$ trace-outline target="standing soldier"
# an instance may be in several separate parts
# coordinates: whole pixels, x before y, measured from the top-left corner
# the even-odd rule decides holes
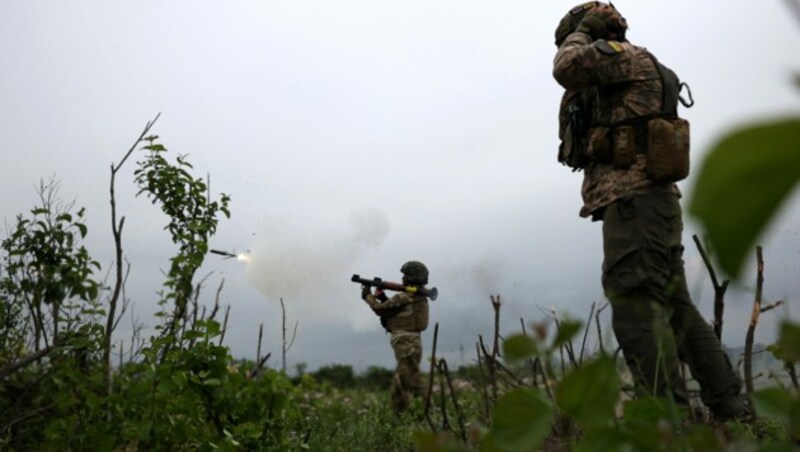
[[[417,261],[408,261],[401,267],[402,283],[407,289],[387,299],[383,291],[378,287],[372,295],[368,286],[362,286],[362,298],[381,319],[381,324],[390,335],[390,341],[397,363],[391,386],[391,399],[394,412],[399,414],[407,409],[411,403],[412,396],[421,397],[423,393],[423,385],[419,367],[422,355],[421,332],[427,328],[429,316],[428,298],[418,293],[418,289],[424,288],[428,281],[429,272],[425,265]]]
[[[671,397],[679,403],[689,403],[679,372],[680,362],[685,362],[701,387],[701,399],[719,420],[747,416],[747,410],[740,396],[741,384],[712,329],[695,308],[688,293],[682,258],[680,193],[675,183],[689,175],[689,123],[677,116],[677,103],[692,106],[679,95],[683,86],[673,71],[663,65],[644,48],[633,45],[626,40],[627,22],[613,6],[600,2],[588,2],[573,8],[561,21],[556,31],[557,53],[554,60],[553,76],[565,90],[561,105],[559,134],[562,141],[558,161],[585,173],[582,188],[583,205],[579,216],[602,222],[604,258],[602,269],[603,288],[612,305],[613,329],[634,379],[637,393]]]

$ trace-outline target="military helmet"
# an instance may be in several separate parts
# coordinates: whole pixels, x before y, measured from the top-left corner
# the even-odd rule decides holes
[[[560,21],[555,33],[555,43],[557,47],[561,45],[568,35],[574,32],[587,13],[594,8],[600,7],[613,10],[619,18],[617,26],[612,31],[617,35],[617,39],[621,40],[625,40],[625,32],[627,28],[627,23],[612,3],[607,4],[599,1],[592,1],[583,3],[572,8]]]
[[[424,285],[428,283],[428,279],[429,273],[427,267],[422,263],[418,261],[408,261],[402,265],[400,270],[405,277],[405,281],[409,284],[413,284]]]

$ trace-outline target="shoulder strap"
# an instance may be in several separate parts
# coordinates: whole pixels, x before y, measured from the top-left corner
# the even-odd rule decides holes
[[[679,99],[679,93],[681,84],[676,74],[672,70],[660,63],[654,55],[648,51],[647,54],[653,63],[658,73],[662,83],[662,100],[661,113],[666,116],[677,117],[677,107]]]

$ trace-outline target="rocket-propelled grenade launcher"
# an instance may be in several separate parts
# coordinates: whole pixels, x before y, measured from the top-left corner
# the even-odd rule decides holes
[[[414,286],[404,286],[403,284],[395,282],[385,281],[380,278],[376,277],[372,279],[361,278],[358,274],[354,274],[351,279],[352,282],[360,283],[365,286],[376,287],[381,289],[402,292],[407,292],[413,294],[419,294],[429,298],[435,301],[438,295],[438,291],[436,287],[429,288]]]

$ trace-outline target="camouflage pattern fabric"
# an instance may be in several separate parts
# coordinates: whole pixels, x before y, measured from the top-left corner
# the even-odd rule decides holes
[[[427,328],[429,317],[429,309],[427,297],[420,295],[416,295],[406,292],[399,292],[382,303],[372,294],[367,295],[365,300],[377,315],[381,317],[386,329],[391,332],[396,330],[421,332]]]
[[[390,391],[393,410],[398,414],[408,409],[411,405],[413,397],[422,397],[424,392],[422,379],[419,368],[422,356],[422,341],[419,333],[395,332],[392,336],[391,345],[394,351],[397,364],[393,378]]]
[[[672,395],[678,402],[688,400],[679,375],[680,362],[686,363],[701,386],[701,400],[720,418],[743,417],[747,410],[740,397],[741,384],[710,325],[704,320],[692,303],[686,285],[682,255],[680,193],[674,183],[658,184],[647,178],[644,155],[638,155],[632,165],[624,169],[615,169],[612,164],[593,161],[584,169],[583,204],[580,215],[603,221],[604,256],[602,282],[606,295],[612,304],[613,328],[640,394]],[[577,32],[568,35],[555,56],[553,75],[566,90],[565,96],[588,87],[597,89],[592,120],[594,125],[613,126],[662,112],[662,83],[654,63],[644,49],[625,42],[592,41],[588,35]]]
[[[553,75],[566,90],[559,116],[561,124],[560,131],[563,136],[563,125],[566,115],[563,110],[568,98],[578,90],[593,86],[598,87],[598,97],[594,103],[593,122],[598,125],[610,125],[661,112],[662,95],[661,82],[657,69],[644,48],[634,46],[627,42],[615,43],[622,51],[608,53],[606,41],[598,40],[593,43],[588,35],[577,32],[569,35],[559,49],[555,57]],[[582,193],[584,203],[579,216],[588,217],[598,212],[622,196],[655,192],[679,192],[675,184],[657,184],[647,178],[644,170],[645,164],[644,156],[639,155],[636,162],[628,169],[615,169],[611,163],[592,162],[584,170]]]
[[[681,240],[682,227],[681,210],[677,197],[668,193],[654,193],[645,195],[624,197],[606,209],[603,220],[604,257],[602,282],[612,306],[612,325],[639,393],[663,396],[670,394],[679,402],[687,402],[688,398],[679,373],[680,361],[687,363],[692,374],[701,386],[701,399],[718,417],[725,418],[740,416],[746,410],[740,398],[741,383],[712,328],[699,313],[690,298],[685,279]]]
[[[427,328],[429,311],[428,301],[427,297],[411,294],[407,292],[399,292],[387,300],[380,302],[374,294],[368,294],[364,299],[381,319],[381,323],[391,335],[391,344],[396,358],[397,366],[392,381],[390,393],[393,411],[398,414],[410,407],[412,398],[423,394],[423,386],[419,367],[422,355],[422,345],[420,333]]]

